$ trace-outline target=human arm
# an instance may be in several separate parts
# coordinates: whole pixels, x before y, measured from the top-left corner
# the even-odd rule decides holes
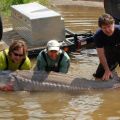
[[[89,44],[94,42],[94,37],[92,36],[84,38],[81,37],[78,37],[78,42],[77,49],[79,49],[84,45]]]
[[[108,64],[107,63],[107,62],[104,51],[104,48],[97,48],[97,51],[100,62],[103,66],[105,71],[103,76],[102,79],[103,80],[108,80],[112,75],[111,69],[110,71]]]

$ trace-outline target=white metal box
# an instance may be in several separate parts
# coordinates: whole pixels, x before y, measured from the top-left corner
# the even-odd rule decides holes
[[[12,5],[11,8],[11,16],[13,27],[14,30],[18,33],[26,40],[29,45],[36,46],[42,46],[46,45],[47,42],[52,39],[55,39],[59,41],[64,41],[65,39],[65,33],[64,20],[62,19],[60,14],[41,5],[35,2],[33,3],[24,4],[16,5]]]

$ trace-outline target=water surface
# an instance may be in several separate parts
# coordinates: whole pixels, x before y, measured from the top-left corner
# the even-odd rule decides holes
[[[118,89],[114,90],[110,89],[112,90],[96,90],[92,91],[90,90],[86,91],[82,91],[78,94],[73,93],[45,92],[40,92],[36,93],[32,92],[31,93],[27,92],[10,92],[6,93],[4,92],[0,92],[0,120],[120,120],[120,90]],[[55,6],[57,7],[52,9],[54,9],[61,13],[64,19],[65,23],[65,27],[75,32],[82,33],[90,31],[94,32],[97,28],[97,20],[98,16],[104,12],[103,8],[90,7],[80,6],[69,6],[65,5],[67,6]],[[96,69],[96,68],[98,64],[98,59],[95,53],[94,54],[95,50],[91,50],[93,51],[85,51],[81,53],[75,54],[72,55],[71,60],[71,65],[69,73],[73,74],[77,76],[84,77],[89,79],[92,78],[92,75]],[[89,53],[93,53],[92,55]]]

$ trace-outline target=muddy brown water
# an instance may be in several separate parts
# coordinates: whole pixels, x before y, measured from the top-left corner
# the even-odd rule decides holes
[[[18,92],[0,92],[0,120],[120,120],[120,89],[116,89],[114,90],[98,90],[92,91],[90,90],[86,91],[82,91],[78,94],[72,93],[40,92],[38,93]],[[98,8],[92,7],[92,8],[80,6],[54,6],[55,8],[54,9],[61,13],[64,18],[66,27],[75,32],[85,32],[91,30],[94,32],[97,28],[97,20],[98,16],[104,12],[103,8]],[[69,73],[79,76],[85,77],[89,79],[92,78],[92,74],[95,70],[98,64],[98,59],[96,55],[95,50],[88,50],[76,55],[75,53],[71,58],[71,65]]]

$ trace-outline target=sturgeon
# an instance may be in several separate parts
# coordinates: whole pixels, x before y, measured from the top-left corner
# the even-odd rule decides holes
[[[82,90],[99,89],[108,89],[119,88],[120,86],[120,79],[116,73],[114,75],[112,79],[104,81],[100,80],[92,80],[94,79],[89,80],[85,78],[76,77],[68,74],[63,74],[52,72],[48,73],[43,71],[37,71],[25,70],[21,70],[19,71],[12,72],[10,71],[1,71],[0,74],[0,90],[3,90],[8,91],[6,90],[15,91],[74,91],[72,92],[76,91],[78,92]]]

